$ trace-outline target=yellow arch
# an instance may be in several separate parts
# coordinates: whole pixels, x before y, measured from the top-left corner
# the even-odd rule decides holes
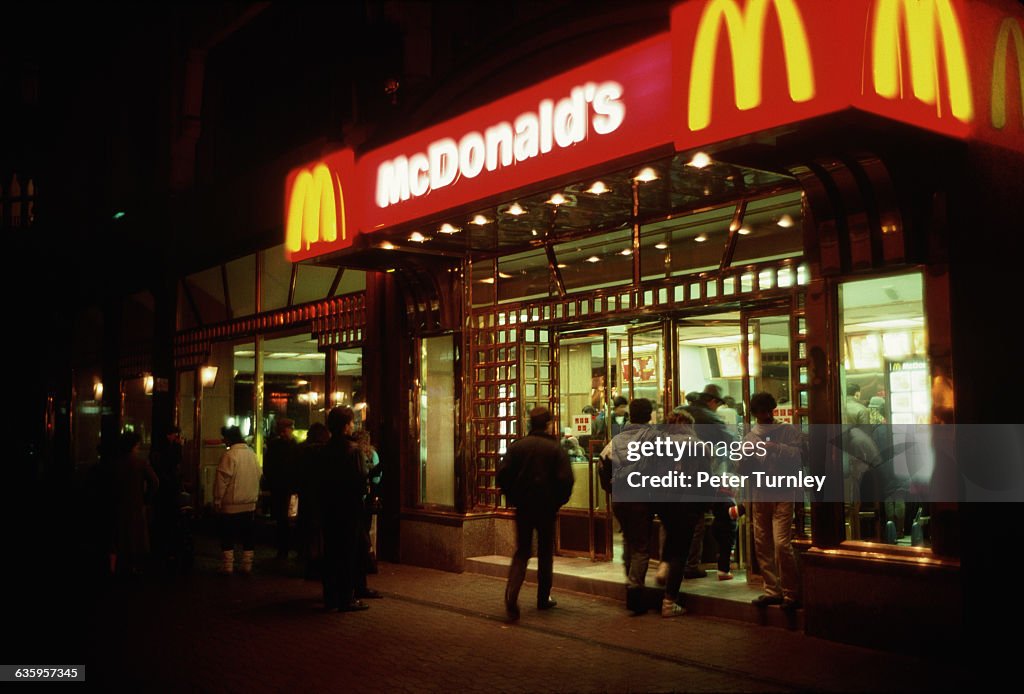
[[[308,248],[314,243],[321,241],[331,242],[337,240],[337,212],[334,193],[334,183],[329,168],[321,162],[315,166],[312,171],[304,170],[297,175],[293,184],[289,201],[286,226],[286,249],[291,252],[297,252]]]
[[[1009,39],[1013,38],[1019,84],[1021,104],[1022,127],[1024,127],[1024,33],[1019,22],[1014,17],[1007,17],[1001,25],[996,41],[993,64],[991,95],[991,117],[993,128],[1002,129],[1006,124],[1006,113],[1007,83],[1006,64]]]

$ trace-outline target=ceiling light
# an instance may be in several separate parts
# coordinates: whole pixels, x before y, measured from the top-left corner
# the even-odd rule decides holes
[[[708,239],[707,235],[702,233],[695,237],[694,241],[701,243],[706,242]]]
[[[706,152],[697,152],[687,165],[700,169],[707,167],[713,162],[711,158]]]
[[[379,244],[379,248],[386,250],[393,250],[397,247],[390,242],[386,241]]]
[[[409,241],[419,243],[424,243],[427,239],[423,234],[418,231],[413,231],[410,235],[408,239]]]
[[[602,181],[595,181],[592,185],[586,192],[590,193],[594,195],[601,195],[611,191]]]
[[[642,183],[656,181],[659,177],[656,171],[650,167],[644,167],[633,179]]]
[[[633,252],[631,248],[627,248],[622,250],[619,254],[624,256],[628,256],[632,255],[632,251]]]
[[[563,263],[558,263],[557,266],[558,268],[563,269],[567,267],[567,265]]]
[[[482,282],[480,283],[490,284],[494,284],[495,280],[493,277],[488,277],[478,281]]]
[[[508,279],[512,277],[512,275],[510,274],[499,271],[498,276],[499,278]]]
[[[538,233],[536,229],[531,229],[531,235],[535,237],[539,234]]]
[[[667,243],[663,242],[657,243],[654,247],[660,250],[665,250],[669,247]]]
[[[566,203],[566,198],[560,193],[556,193],[551,196],[547,203],[555,205],[560,205]]]
[[[600,258],[597,256],[591,256],[586,259],[586,263],[587,262],[593,263],[600,262]]]
[[[461,228],[452,225],[448,223],[444,223],[438,228],[439,233],[448,234],[450,235],[461,232]]]
[[[507,208],[506,213],[515,216],[519,216],[525,214],[526,210],[517,202],[515,202]]]
[[[296,352],[275,352],[267,354],[267,358],[274,359],[292,358],[300,355]]]
[[[752,230],[749,226],[743,225],[745,226],[740,227],[738,231],[739,235],[749,235],[752,231]]]
[[[393,273],[395,272],[395,268],[389,268],[384,271],[387,273]]]
[[[794,226],[795,222],[793,218],[788,214],[783,214],[779,219],[777,223],[778,226],[784,228],[789,228]]]
[[[473,218],[470,223],[475,225],[482,226],[488,224],[491,220],[481,214],[476,214]]]

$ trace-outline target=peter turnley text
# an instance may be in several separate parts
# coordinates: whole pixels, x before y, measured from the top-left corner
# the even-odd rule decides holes
[[[806,474],[801,471],[793,475],[778,475],[760,471],[742,475],[715,475],[705,472],[699,472],[694,475],[675,471],[660,475],[646,475],[635,471],[628,474],[626,480],[629,486],[635,488],[673,488],[680,489],[709,488],[739,488],[752,487],[762,489],[814,489],[820,493],[825,482],[825,475],[815,476]]]

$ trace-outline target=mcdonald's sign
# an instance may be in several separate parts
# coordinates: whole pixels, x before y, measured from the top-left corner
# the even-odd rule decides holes
[[[350,246],[358,229],[352,201],[346,201],[345,191],[353,189],[352,184],[345,185],[345,180],[355,179],[355,156],[351,149],[345,149],[315,163],[293,170],[289,175],[286,186],[285,213],[285,252],[289,260],[293,262]]]
[[[837,56],[848,54],[851,39],[847,31],[836,31],[836,26],[848,27],[849,5],[845,3],[805,2],[798,0],[708,0],[681,3],[672,12],[674,113],[682,122],[676,127],[676,148],[686,149],[808,118],[844,107],[843,95],[834,89],[834,84],[853,81]]]
[[[937,118],[943,117],[940,89],[939,59],[940,47],[948,96],[950,114],[962,123],[971,123],[974,115],[971,79],[961,20],[951,0],[876,0],[872,15],[871,48],[872,80],[876,94],[889,100],[906,99],[904,88],[908,80],[914,98],[924,104],[935,109]],[[909,81],[904,72],[903,55],[909,59]],[[904,32],[907,38],[905,49],[902,37]]]
[[[1000,24],[995,43],[992,72],[991,89],[991,123],[994,128],[1001,130],[1007,125],[1006,111],[1008,95],[1007,82],[1007,61],[1009,44],[1012,42],[1016,59],[1016,72],[1020,103],[1021,128],[1024,129],[1024,31],[1020,20],[1013,17],[1006,17]]]

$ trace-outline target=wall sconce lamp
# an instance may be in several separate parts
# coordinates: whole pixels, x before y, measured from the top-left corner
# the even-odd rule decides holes
[[[202,386],[205,388],[213,387],[216,381],[218,370],[218,366],[205,366],[200,368],[200,378]]]
[[[152,395],[154,386],[154,377],[151,375],[146,375],[143,377],[144,391],[145,395]]]

